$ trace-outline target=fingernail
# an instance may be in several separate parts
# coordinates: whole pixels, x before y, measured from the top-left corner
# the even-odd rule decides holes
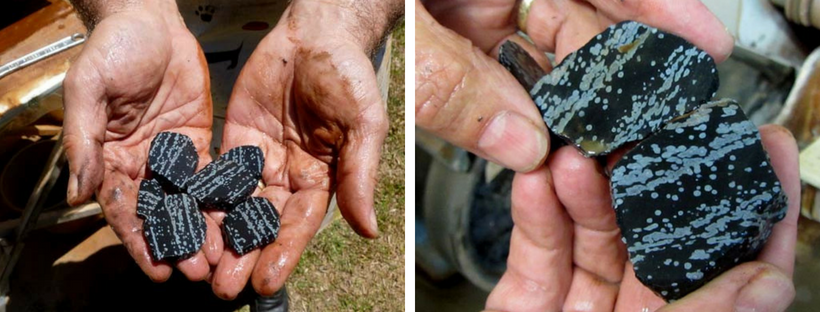
[[[794,296],[794,291],[792,281],[787,277],[777,272],[770,270],[766,270],[752,280],[750,284],[742,288],[735,304],[735,311],[741,312],[762,311],[784,311],[790,304]]]
[[[513,170],[524,172],[530,171],[540,164],[547,154],[548,148],[548,141],[545,131],[534,126],[529,120],[514,112],[503,112],[492,119],[478,141],[478,148],[494,161]]]
[[[376,235],[378,235],[379,231],[378,228],[378,224],[376,215],[375,211],[371,211],[369,219],[370,226]]]
[[[67,202],[70,204],[74,204],[75,201],[77,196],[78,190],[77,191],[78,185],[78,179],[76,175],[72,173],[69,178],[67,190]]]

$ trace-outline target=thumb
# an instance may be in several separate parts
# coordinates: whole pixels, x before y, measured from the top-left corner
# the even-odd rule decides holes
[[[791,279],[784,272],[772,265],[756,261],[743,264],[728,271],[695,292],[688,295],[682,299],[659,310],[664,312],[681,311],[735,311],[778,312],[787,310],[795,295],[795,290]]]
[[[546,127],[530,97],[517,81],[498,63],[472,45],[470,41],[443,27],[434,20],[417,0],[416,5],[416,124],[421,128],[458,146],[466,149],[482,157],[517,171],[529,171],[542,164],[548,152],[549,144]]]
[[[102,182],[104,171],[102,151],[102,144],[104,140],[107,120],[105,108],[103,101],[104,91],[99,74],[86,62],[81,57],[68,72],[64,81],[64,145],[69,166],[70,173],[67,194],[67,200],[70,205],[76,205],[88,201],[92,195]]]

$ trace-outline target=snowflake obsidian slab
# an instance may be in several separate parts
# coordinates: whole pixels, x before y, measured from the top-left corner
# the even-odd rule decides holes
[[[141,181],[138,195],[137,208],[137,215],[146,218],[150,217],[156,208],[164,199],[164,193],[159,183],[154,180],[145,179]]]
[[[182,134],[170,132],[161,132],[152,140],[149,152],[148,161],[149,168],[157,179],[162,182],[169,188],[177,190],[181,190],[184,186],[188,178],[192,176],[198,164],[198,157],[196,149],[191,139],[187,136]]]
[[[201,203],[210,208],[227,209],[240,202],[251,195],[258,183],[259,175],[249,169],[245,166],[226,159],[219,159],[206,166],[189,179],[186,188],[190,194],[194,197]]]
[[[184,257],[195,253],[200,249],[205,239],[206,226],[204,218],[197,206],[195,199],[187,194],[175,194],[166,196],[162,202],[153,211],[150,217],[145,220],[143,228],[145,239],[150,247],[152,256],[156,260]]]
[[[607,154],[628,142],[637,141],[660,129],[665,122],[691,111],[714,96],[718,86],[718,77],[713,59],[705,52],[679,37],[636,22],[623,22],[608,28],[577,51],[568,55],[551,73],[541,78],[529,92],[543,115],[544,121],[552,131],[580,149],[588,156]]]
[[[226,216],[223,223],[226,238],[229,245],[240,255],[244,254],[257,247],[268,244],[274,241],[278,235],[280,224],[279,215],[275,208],[266,198],[258,197],[251,197],[237,206],[230,212]]]
[[[770,235],[773,225],[785,216],[787,209],[787,198],[761,144],[757,128],[747,119],[738,105],[729,99],[706,104],[690,114],[674,120],[663,127],[661,131],[647,138],[624,156],[612,170],[611,189],[618,222],[638,279],[666,299],[673,300],[681,298],[737,264],[755,258]]]
[[[236,163],[243,165],[259,179],[261,176],[264,165],[264,156],[262,150],[256,146],[246,145],[248,146],[241,146],[231,149],[225,154],[221,155],[219,159],[226,160],[230,160]]]

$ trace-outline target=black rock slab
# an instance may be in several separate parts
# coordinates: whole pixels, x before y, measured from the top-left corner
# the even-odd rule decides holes
[[[194,173],[198,163],[198,157],[196,149],[190,137],[183,134],[168,132],[161,132],[152,140],[149,152],[148,165],[155,178],[168,187],[167,191],[171,191],[175,192],[182,189],[187,181]]]
[[[219,159],[205,166],[205,167],[190,178],[186,186],[187,192],[208,208],[225,209],[229,209],[251,195],[258,184],[259,176],[244,166],[230,160]]]
[[[787,209],[787,198],[762,146],[757,128],[749,121],[735,102],[725,100],[706,104],[690,114],[674,120],[631,150],[616,164],[612,172],[611,189],[618,222],[638,279],[666,300],[676,300],[695,290],[715,277],[738,264],[755,258],[769,236],[773,225],[785,216]]]
[[[246,145],[248,146],[241,146],[231,149],[226,153],[220,156],[219,159],[228,160],[232,161],[245,166],[250,171],[257,176],[257,179],[261,177],[262,171],[264,167],[264,156],[262,150],[256,146]]]
[[[534,58],[529,55],[523,47],[512,41],[508,40],[499,47],[499,63],[503,65],[518,81],[523,86],[525,90],[531,90],[539,80],[547,74],[540,66]]]
[[[260,246],[266,245],[272,242],[277,238],[280,225],[280,220],[279,215],[274,206],[266,198],[258,197],[251,197],[238,205],[224,217],[223,225],[227,242],[238,254],[242,255]]]
[[[145,238],[151,250],[151,254],[156,261],[168,258],[182,258],[196,253],[201,247],[205,239],[206,227],[204,218],[198,207],[194,198],[186,194],[167,195],[162,202],[145,221],[143,229]]]
[[[157,181],[150,179],[145,179],[141,181],[138,194],[137,209],[136,214],[141,217],[146,218],[152,215],[153,211],[157,209],[156,207],[164,200],[164,193],[161,186]]]
[[[544,122],[555,133],[580,149],[587,156],[604,155],[631,141],[638,141],[661,128],[665,122],[691,111],[714,96],[719,80],[713,59],[705,52],[679,37],[639,23],[629,21],[614,25],[598,35],[577,51],[568,55],[550,74],[541,78],[529,92],[543,115]]]

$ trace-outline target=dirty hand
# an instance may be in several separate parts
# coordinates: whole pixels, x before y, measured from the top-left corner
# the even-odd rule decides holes
[[[529,173],[518,173],[513,182],[512,203],[514,225],[507,270],[487,301],[487,309],[502,311],[763,311],[771,312],[784,311],[794,297],[792,278],[799,209],[800,191],[796,144],[789,131],[777,126],[768,125],[760,128],[763,146],[769,153],[773,167],[789,199],[789,210],[784,220],[776,224],[766,245],[756,260],[735,267],[673,304],[665,305],[664,301],[639,282],[629,262],[612,207],[608,180],[602,175],[603,170],[596,160],[583,157],[573,147],[565,146],[554,152],[547,165]]]
[[[235,84],[228,109],[221,148],[223,153],[234,147],[245,145],[257,145],[264,151],[265,161],[262,179],[265,187],[254,195],[269,198],[281,215],[281,227],[276,242],[241,256],[226,247],[212,279],[213,291],[224,299],[234,298],[244,287],[251,276],[254,288],[262,295],[271,295],[282,286],[297,264],[307,244],[317,231],[325,215],[333,192],[337,193],[338,205],[344,217],[358,234],[370,238],[378,235],[373,199],[381,147],[387,133],[388,121],[385,108],[368,54],[378,43],[395,18],[401,14],[401,1],[373,1],[345,4],[341,1],[295,0],[276,27],[260,43],[247,62]]]
[[[64,143],[71,172],[67,196],[69,204],[76,205],[85,202],[96,192],[106,218],[142,270],[154,281],[165,281],[172,272],[170,264],[152,260],[142,232],[143,221],[135,215],[139,183],[146,175],[146,163],[150,142],[157,133],[167,131],[183,133],[192,138],[200,156],[200,168],[210,161],[207,151],[211,137],[211,103],[207,68],[204,57],[195,39],[185,27],[173,1],[156,1],[149,5],[131,1],[124,5],[115,6],[119,1],[99,2],[97,9],[87,21],[99,21],[79,56],[70,69],[64,83],[65,104]],[[200,252],[175,264],[190,280],[203,280],[210,271],[209,263],[215,265],[222,252],[222,240],[213,220],[206,216],[208,228],[206,241]],[[91,3],[74,3],[80,6]]]
[[[559,0],[533,0],[525,28],[536,45],[529,44],[516,34],[518,14],[518,0],[484,1],[463,0],[459,1],[416,0],[416,123],[419,127],[491,161],[520,172],[526,172],[537,168],[546,158],[549,148],[547,133],[539,113],[528,94],[506,70],[495,61],[498,47],[507,40],[513,40],[525,47],[545,69],[549,70],[549,63],[541,51],[554,52],[558,61],[571,52],[576,50],[608,26],[624,20],[635,20],[680,35],[708,52],[718,61],[726,60],[733,46],[733,41],[720,22],[697,0],[670,1],[658,0],[628,0],[622,1],[600,0],[575,1]]]

